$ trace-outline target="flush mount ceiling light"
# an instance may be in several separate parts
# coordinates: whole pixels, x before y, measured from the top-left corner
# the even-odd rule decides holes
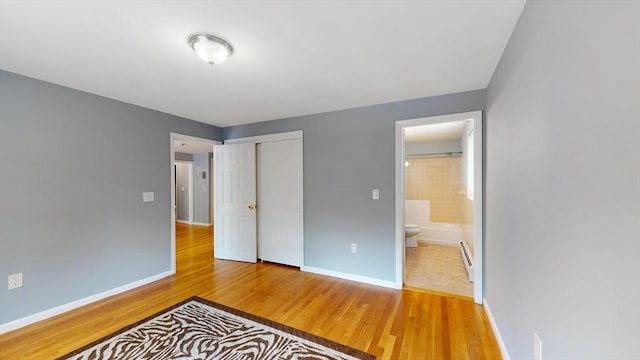
[[[233,52],[232,46],[225,40],[215,36],[206,34],[197,34],[189,37],[189,44],[198,56],[201,59],[211,65],[224,63]]]

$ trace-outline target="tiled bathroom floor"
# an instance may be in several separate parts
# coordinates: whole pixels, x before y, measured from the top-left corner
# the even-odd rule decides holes
[[[468,276],[462,260],[459,247],[442,245],[418,243],[418,247],[410,248],[406,247],[405,282],[406,286],[460,295],[473,297],[473,283],[468,280]]]

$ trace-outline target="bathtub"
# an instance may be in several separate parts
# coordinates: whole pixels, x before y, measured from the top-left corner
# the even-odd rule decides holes
[[[463,239],[461,226],[459,224],[431,222],[421,225],[420,233],[418,235],[418,241],[426,243],[431,243],[444,245],[459,246],[459,244]]]

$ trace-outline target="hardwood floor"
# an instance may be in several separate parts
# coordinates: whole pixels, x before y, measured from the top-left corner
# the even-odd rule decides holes
[[[0,336],[0,359],[53,359],[194,295],[264,317],[374,354],[380,359],[501,359],[499,349],[483,308],[470,301],[406,290],[402,291],[367,285],[298,271],[294,268],[266,263],[250,264],[213,259],[211,227],[194,227],[177,223],[177,275],[83,307]]]

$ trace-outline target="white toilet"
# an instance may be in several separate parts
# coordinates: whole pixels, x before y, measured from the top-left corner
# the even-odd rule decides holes
[[[406,247],[416,247],[418,246],[417,241],[417,237],[420,232],[420,225],[412,224],[405,224],[404,228],[405,236],[405,243]]]

